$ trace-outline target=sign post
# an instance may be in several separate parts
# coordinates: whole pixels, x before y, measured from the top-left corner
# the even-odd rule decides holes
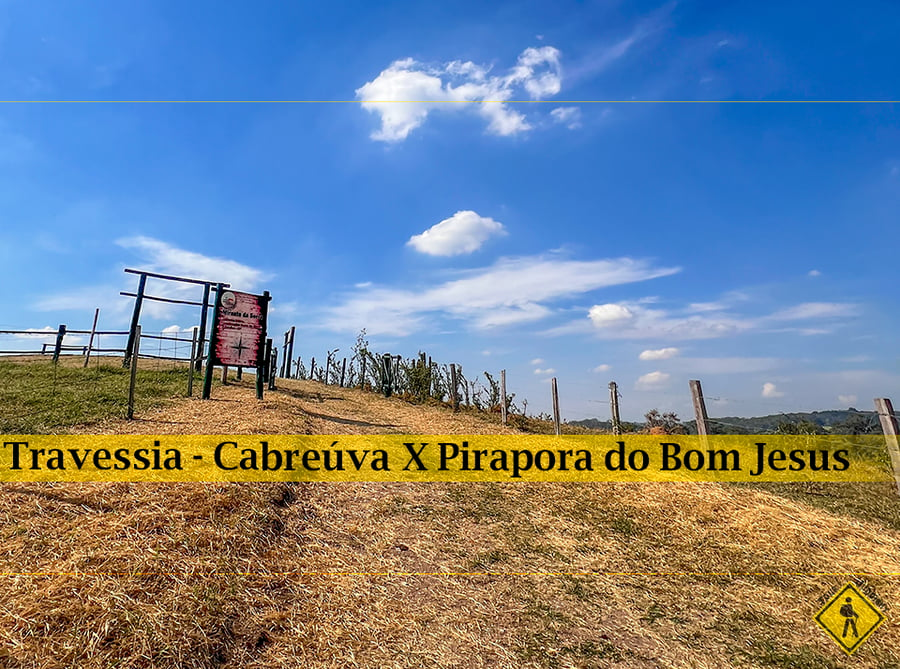
[[[209,399],[212,385],[212,370],[214,366],[255,367],[257,375],[257,398],[262,399],[262,372],[264,365],[264,357],[268,304],[270,297],[267,291],[260,296],[226,289],[220,283],[216,290],[216,298],[211,331],[206,371],[204,379],[203,399]]]

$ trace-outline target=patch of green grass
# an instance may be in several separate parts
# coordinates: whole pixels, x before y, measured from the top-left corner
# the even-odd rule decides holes
[[[480,523],[487,520],[498,521],[508,520],[511,516],[508,499],[497,485],[488,483],[475,484],[469,483],[461,483],[447,489],[447,495],[448,501],[455,514],[472,519],[476,522]]]
[[[740,652],[759,665],[771,667],[781,667],[793,669],[840,669],[846,665],[836,662],[831,658],[808,646],[803,646],[795,648],[780,648],[774,641],[766,640],[761,642],[754,643],[751,650]]]
[[[895,530],[900,530],[900,499],[891,483],[883,482],[838,482],[830,483],[796,482],[794,483],[738,483],[733,485],[752,487],[773,494],[820,508],[832,513],[879,524]]]
[[[666,614],[664,609],[659,603],[653,603],[641,618],[641,620],[652,624],[658,620],[666,618]]]
[[[620,516],[613,519],[611,523],[611,528],[617,532],[626,536],[636,536],[639,532],[639,528],[636,522],[632,519],[626,516]]]
[[[468,562],[470,571],[488,570],[498,563],[509,557],[506,553],[498,549],[492,549],[492,550],[476,554]]]
[[[41,434],[61,431],[71,426],[89,424],[110,418],[125,418],[129,380],[129,371],[116,362],[93,364],[85,370],[79,365],[40,361],[27,363],[0,361],[0,434]],[[178,369],[154,370],[138,370],[135,391],[135,414],[163,404],[168,400],[186,395],[188,369],[183,367]],[[194,391],[198,394],[203,382],[195,374]]]

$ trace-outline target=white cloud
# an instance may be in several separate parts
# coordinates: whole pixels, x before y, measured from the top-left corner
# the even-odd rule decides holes
[[[522,88],[534,100],[558,94],[561,86],[560,52],[552,46],[525,49],[518,58],[517,64],[505,74],[489,76],[489,68],[471,62],[453,61],[437,67],[430,67],[411,58],[395,61],[374,79],[355,91],[365,110],[379,114],[382,127],[371,135],[372,139],[388,142],[402,141],[415,129],[421,126],[432,112],[476,112],[488,121],[488,131],[503,137],[532,129],[523,114],[505,104]]]
[[[42,328],[27,328],[25,333],[20,333],[13,335],[13,339],[18,339],[35,344],[55,344],[58,332],[58,327],[45,326]],[[66,334],[63,338],[62,345],[78,345],[84,343],[85,338],[82,336]]]
[[[642,390],[646,390],[659,388],[665,385],[670,378],[669,374],[660,371],[650,372],[639,377],[636,383],[636,388]]]
[[[579,107],[558,107],[551,110],[551,117],[555,123],[564,125],[569,129],[577,129],[581,127],[581,111]]]
[[[680,353],[679,348],[671,347],[653,350],[645,350],[639,354],[639,359],[643,361],[651,361],[666,360],[676,356]]]
[[[821,276],[821,271],[817,270],[818,269],[813,269],[808,272],[808,276],[811,277],[816,277]]]
[[[774,320],[801,320],[817,318],[829,318],[851,316],[858,313],[858,305],[847,303],[808,302],[804,303],[780,310],[768,317]]]
[[[553,336],[594,332],[599,337],[609,339],[653,339],[684,340],[718,338],[735,335],[785,321],[846,318],[858,313],[859,305],[846,303],[805,303],[785,308],[769,315],[757,316],[739,316],[719,310],[717,303],[693,303],[685,310],[669,310],[645,306],[653,303],[644,300],[595,305],[587,313],[588,321],[576,321],[546,330],[543,334]],[[789,332],[804,335],[826,334],[833,331],[827,328],[797,327],[764,330],[768,332]]]
[[[136,251],[140,257],[141,263],[140,269],[189,278],[198,278],[203,280],[230,283],[232,288],[239,290],[252,290],[268,277],[264,272],[230,259],[208,256],[179,248],[165,242],[145,236],[134,236],[117,240],[116,244],[124,248]]]
[[[856,394],[851,394],[843,395],[843,394],[837,396],[838,401],[849,406],[856,403],[858,398]]]
[[[699,303],[690,303],[685,311],[696,313],[701,313],[717,311],[722,311],[728,308],[727,305],[721,302],[703,302]]]
[[[171,334],[190,333],[194,330],[198,330],[200,326],[193,326],[183,327],[173,324],[162,329],[161,332],[164,334]]]
[[[638,302],[596,305],[588,311],[588,318],[593,325],[595,334],[604,338],[650,338],[682,340],[712,338],[734,334],[750,328],[750,324],[740,319],[723,316],[703,316],[673,317],[665,310],[648,308]],[[564,334],[572,331],[570,327],[563,326],[546,332],[549,334]]]
[[[763,384],[761,395],[764,398],[777,398],[785,396],[783,392],[778,390],[775,384],[770,382],[767,382]]]
[[[374,286],[357,290],[344,297],[336,306],[326,308],[320,326],[331,330],[356,332],[364,326],[370,334],[408,335],[416,330],[428,316],[437,313],[467,321],[475,328],[487,328],[539,320],[553,313],[546,303],[606,287],[636,282],[673,274],[679,269],[655,267],[644,261],[627,258],[586,261],[562,259],[556,254],[501,259],[490,267],[460,272],[460,278],[418,290]]]
[[[628,307],[617,304],[604,304],[591,307],[588,313],[590,320],[599,328],[621,325],[634,319],[635,315]]]
[[[213,257],[181,249],[165,242],[144,235],[117,239],[116,245],[134,252],[136,257],[128,262],[128,266],[156,273],[228,283],[237,290],[252,290],[269,277],[262,271],[229,259]],[[133,308],[133,300],[119,296],[119,291],[134,292],[138,279],[136,275],[122,273],[121,284],[86,286],[43,297],[35,302],[34,308],[41,311],[92,311],[96,307],[101,308],[101,318],[111,318],[112,322],[121,322]],[[180,283],[149,278],[146,290],[147,294],[164,298],[200,300],[203,288],[196,284]],[[149,300],[143,303],[142,313],[154,318],[165,318],[179,307]]]
[[[536,375],[547,375],[555,373],[556,370],[553,368],[545,368],[547,369],[536,368],[533,373]]]
[[[612,368],[609,364],[601,364],[595,367],[591,370],[595,373],[600,373],[608,371]]]
[[[489,217],[483,217],[470,209],[457,212],[449,218],[443,220],[421,233],[410,238],[407,244],[422,253],[437,256],[452,256],[471,253],[477,250],[492,236],[502,236],[507,234],[502,224]]]
[[[530,364],[536,366],[540,365],[544,363],[544,359],[540,358],[536,358],[532,360]]]
[[[862,354],[864,355],[858,355],[850,356],[839,358],[839,362],[850,363],[862,363],[867,362],[871,360],[871,356]]]

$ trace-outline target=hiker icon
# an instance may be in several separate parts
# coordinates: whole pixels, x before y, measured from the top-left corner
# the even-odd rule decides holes
[[[854,638],[859,636],[857,629],[856,620],[860,617],[853,609],[851,596],[845,599],[845,604],[841,606],[840,613],[845,619],[842,636],[842,638],[847,636],[848,629],[852,629]]]

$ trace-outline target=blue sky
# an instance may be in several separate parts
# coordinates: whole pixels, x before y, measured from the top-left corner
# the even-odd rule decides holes
[[[600,2],[432,3],[181,3],[156,1],[124,3],[0,2],[0,76],[6,100],[344,100],[327,104],[3,104],[0,108],[0,282],[1,328],[89,327],[94,307],[101,307],[101,327],[122,327],[131,304],[117,292],[135,287],[126,265],[231,282],[235,288],[273,293],[272,334],[298,326],[298,351],[306,359],[337,347],[347,352],[362,326],[375,349],[458,362],[469,373],[507,369],[510,388],[536,412],[549,409],[549,377],[558,376],[564,418],[607,417],[607,382],[618,381],[624,418],[635,419],[654,406],[690,418],[688,378],[702,378],[713,416],[871,405],[873,396],[900,396],[900,357],[896,349],[900,190],[900,127],[895,104],[665,104],[582,102],[589,100],[873,100],[897,98],[899,5],[891,2],[838,3]],[[144,318],[147,329],[196,324],[191,309],[155,308]]]

